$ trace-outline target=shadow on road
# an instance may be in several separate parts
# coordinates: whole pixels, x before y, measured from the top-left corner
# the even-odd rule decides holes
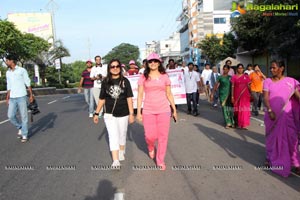
[[[148,150],[147,145],[145,140],[144,129],[142,125],[142,124],[136,122],[134,123],[129,125],[127,135],[128,133],[128,139],[130,142],[134,142],[140,151],[141,150],[143,152],[147,155],[148,155]]]
[[[212,108],[210,104],[208,102],[204,101],[200,101],[200,116],[205,119],[217,124],[224,126],[225,125],[223,117],[221,108],[220,107],[216,108]],[[243,140],[247,142],[247,137],[251,138],[264,145],[265,143],[265,136],[262,134],[248,130],[236,129],[233,130],[243,139]],[[250,129],[252,125],[253,126],[251,123]]]
[[[252,165],[254,167],[263,166],[265,158],[265,148],[257,144],[256,144],[230,136],[226,132],[222,132],[216,129],[212,128],[199,124],[194,124],[200,131],[202,133],[209,139],[213,142],[221,147],[229,156],[233,158],[238,157]],[[300,179],[292,175],[288,178],[284,178],[274,174],[270,171],[265,171],[270,175],[278,179],[290,187],[299,192]],[[246,173],[252,173],[251,172]]]
[[[46,131],[48,129],[54,128],[54,123],[57,117],[57,115],[56,114],[52,112],[53,113],[49,113],[45,116],[41,118],[32,125],[29,129],[29,137],[32,137],[37,133]]]
[[[118,188],[113,187],[112,182],[108,180],[103,180],[99,182],[99,185],[97,189],[97,194],[93,196],[88,196],[83,199],[85,200],[113,200],[114,198],[114,194],[116,193],[117,189]]]

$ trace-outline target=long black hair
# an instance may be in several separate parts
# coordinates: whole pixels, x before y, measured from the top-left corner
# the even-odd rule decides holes
[[[146,64],[146,67],[144,71],[144,75],[146,79],[146,81],[149,77],[150,70],[149,63],[148,61]],[[161,61],[157,60],[159,63],[158,72],[159,70],[160,74],[166,74],[165,68],[163,67]]]
[[[115,84],[113,82],[112,74],[110,70],[111,64],[114,62],[118,62],[118,64],[120,67],[119,77],[121,82],[124,78],[122,68],[121,63],[119,59],[112,59],[107,66],[107,77],[103,80],[105,81],[107,85],[111,85]]]

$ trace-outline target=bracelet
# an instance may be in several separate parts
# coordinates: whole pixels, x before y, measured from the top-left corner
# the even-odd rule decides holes
[[[94,115],[99,116],[99,113],[94,113]]]

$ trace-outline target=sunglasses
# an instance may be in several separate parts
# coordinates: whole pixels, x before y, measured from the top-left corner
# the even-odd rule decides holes
[[[157,60],[149,60],[148,62],[149,64],[153,62],[156,63],[160,62]]]
[[[113,69],[120,68],[120,65],[112,66],[114,65],[110,66],[110,69]]]

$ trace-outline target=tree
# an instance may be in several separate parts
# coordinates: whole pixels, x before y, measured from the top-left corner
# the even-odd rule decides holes
[[[0,20],[0,55],[3,60],[6,55],[10,53],[16,53],[17,50],[21,49],[21,45],[19,42],[22,36],[22,33],[18,30],[16,28],[14,24],[5,20]]]
[[[134,60],[137,61],[139,57],[139,48],[136,46],[127,43],[123,43],[115,47],[106,55],[103,58],[107,64],[111,59],[118,59],[122,62],[120,63],[128,64],[130,60]]]
[[[69,57],[70,55],[69,50],[66,48],[61,40],[56,40],[54,43],[52,48],[50,49],[49,54],[49,60],[54,63],[54,62],[56,59],[60,59],[61,61],[61,58],[65,57]],[[60,64],[62,64],[61,62]]]
[[[228,34],[224,34],[223,38],[219,38],[215,35],[210,36],[212,37],[207,37],[199,43],[198,44],[198,48],[200,48],[202,52],[209,60],[212,65],[215,65],[217,61],[223,60],[224,59],[229,56],[233,57],[236,51],[237,46],[237,42],[234,37],[231,33],[226,33]]]
[[[30,60],[35,61],[39,59],[40,54],[44,53],[48,51],[50,47],[50,44],[45,40],[41,38],[29,33],[24,33],[26,34],[22,34],[21,39],[19,42],[21,47],[18,54],[16,55],[19,55],[19,60],[22,64],[23,66],[24,62],[25,62]]]
[[[254,50],[258,53],[267,52],[273,55],[278,56],[282,58],[287,58],[291,56],[299,56],[300,46],[300,21],[299,17],[290,16],[280,17],[272,16],[274,17],[267,17],[263,16],[261,12],[257,11],[247,11],[247,13],[240,16],[232,21],[232,28],[237,36],[239,43],[244,49],[249,51]],[[299,4],[300,2],[299,0],[269,0],[259,1],[257,0],[253,2],[257,5],[264,4],[291,4],[289,5]]]
[[[55,60],[59,59],[59,64],[60,62],[61,69],[59,69],[59,82],[61,85],[61,76],[60,71],[61,71],[63,67],[62,62],[62,58],[70,56],[69,50],[64,46],[62,41],[60,40],[56,40],[53,45],[52,49],[50,49],[49,54],[49,61],[53,63],[55,63]]]
[[[19,30],[17,30],[14,24],[5,20],[0,20],[0,54],[2,58],[2,59],[8,54],[15,54],[19,59],[19,60],[22,64],[22,65],[27,61],[34,61],[38,56],[40,54],[49,50],[50,44],[46,41],[43,39],[32,34],[26,33],[22,34]]]

